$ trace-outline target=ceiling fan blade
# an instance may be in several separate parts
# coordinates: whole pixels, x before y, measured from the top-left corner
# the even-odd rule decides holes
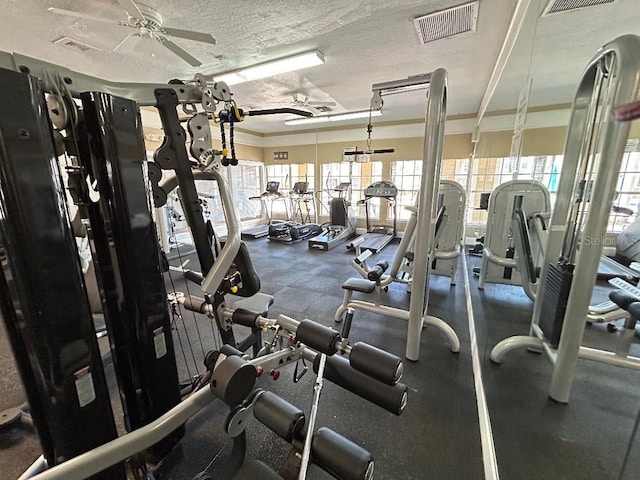
[[[161,44],[192,66],[196,67],[201,65],[201,62],[179,46],[170,40],[165,38],[160,38],[159,41]]]
[[[143,41],[143,37],[136,33],[132,33],[124,38],[112,51],[127,54],[132,54],[136,53],[136,47]]]
[[[181,38],[212,44],[216,44],[216,39],[212,35],[204,33],[181,29],[169,27],[163,27],[164,33],[171,36]]]
[[[129,14],[134,17],[141,20],[145,20],[145,18],[136,4],[131,0],[117,0],[118,4]]]
[[[62,9],[51,7],[47,10],[55,14],[67,16],[84,19],[107,23],[111,23],[118,24],[119,21],[102,17],[96,16],[91,15],[79,12]]]

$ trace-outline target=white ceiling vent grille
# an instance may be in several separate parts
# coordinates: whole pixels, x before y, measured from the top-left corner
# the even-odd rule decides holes
[[[80,52],[85,53],[91,50],[99,50],[98,48],[90,45],[86,43],[76,40],[66,36],[63,36],[53,41],[52,43],[60,45]]]
[[[543,16],[575,10],[614,2],[616,0],[549,0],[541,16]]]
[[[421,42],[424,44],[455,35],[476,30],[479,1],[475,1],[423,16],[414,19],[414,24]]]

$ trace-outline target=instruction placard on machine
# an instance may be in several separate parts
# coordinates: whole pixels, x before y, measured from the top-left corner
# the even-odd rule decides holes
[[[166,341],[164,333],[164,328],[162,327],[153,330],[153,337],[155,350],[156,360],[166,355],[167,351]]]
[[[74,373],[76,390],[80,407],[83,407],[95,400],[96,396],[92,375],[88,365]]]

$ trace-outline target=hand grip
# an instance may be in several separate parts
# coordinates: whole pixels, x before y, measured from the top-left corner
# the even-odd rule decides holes
[[[403,364],[400,358],[383,350],[362,342],[358,342],[352,346],[349,356],[349,364],[355,369],[387,385],[393,386],[398,383],[403,374]]]
[[[400,415],[406,405],[407,399],[407,389],[406,385],[399,383],[393,386],[385,385],[378,381],[352,368],[347,360],[338,356],[326,357],[324,377],[328,380],[377,405],[396,415]],[[318,355],[314,361],[313,368],[317,374],[320,356]]]
[[[204,279],[202,275],[202,274],[199,273],[191,270],[187,270],[185,271],[184,272],[184,278],[198,285],[201,285]]]
[[[365,449],[348,439],[325,427],[318,429],[313,437],[312,444],[312,462],[319,466],[333,476],[342,480],[368,480],[373,478],[374,464],[372,455]]]

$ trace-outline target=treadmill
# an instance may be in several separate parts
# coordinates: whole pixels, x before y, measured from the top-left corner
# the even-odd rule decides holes
[[[296,213],[294,213],[294,220],[284,221],[277,223],[272,222],[268,227],[268,239],[272,240],[290,243],[316,236],[321,233],[322,227],[316,223],[310,221],[311,217],[309,206],[310,201],[314,209],[314,216],[317,216],[315,210],[315,201],[313,193],[308,190],[308,182],[296,182],[290,196],[294,212],[298,212],[301,217],[301,223],[295,221]],[[306,216],[303,212],[300,203],[305,203],[306,207]]]
[[[275,200],[284,199],[284,195],[279,191],[280,182],[276,181],[269,181],[264,192],[258,196],[248,197],[252,200],[260,200],[261,202],[262,208],[266,215],[267,222],[259,225],[242,230],[241,235],[243,239],[255,239],[265,237],[269,234],[269,227],[273,224],[282,223],[282,221],[274,221],[271,219],[272,205]]]
[[[358,245],[362,251],[366,249],[375,253],[379,252],[393,240],[397,237],[397,204],[396,199],[398,192],[397,186],[389,181],[378,181],[368,186],[364,191],[364,198],[357,203],[365,205],[365,211],[367,232],[356,239],[347,245],[347,249],[352,250]],[[393,208],[393,223],[392,227],[380,225],[381,226],[371,226],[369,214],[369,202],[374,198],[384,198]]]
[[[308,240],[308,246],[309,248],[327,251],[355,236],[355,219],[351,220],[349,217],[349,208],[348,193],[351,188],[351,182],[342,182],[332,190],[337,193],[337,197],[332,198],[330,204],[330,223],[321,225],[323,229],[322,234]]]

